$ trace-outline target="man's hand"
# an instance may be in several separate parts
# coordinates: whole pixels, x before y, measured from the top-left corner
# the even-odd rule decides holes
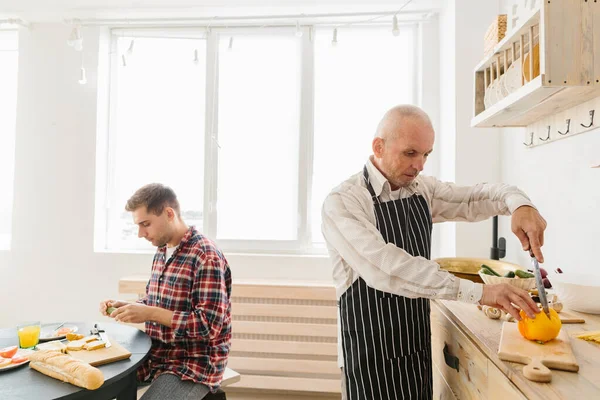
[[[132,323],[143,323],[152,319],[151,316],[152,316],[153,308],[144,304],[136,303],[130,303],[122,306],[113,311],[111,315],[117,322]]]
[[[542,255],[541,247],[544,243],[544,231],[547,226],[545,219],[541,216],[537,210],[529,206],[521,206],[512,215],[512,231],[519,239],[522,245],[523,250],[532,252],[533,254],[540,263],[544,262],[543,253]]]
[[[480,301],[481,304],[501,309],[510,314],[517,320],[521,320],[518,309],[514,305],[522,309],[530,318],[534,318],[540,311],[535,302],[532,300],[527,291],[521,289],[507,284],[484,284],[482,297]]]
[[[111,316],[113,315],[109,315],[106,311],[109,307],[119,308],[125,305],[130,304],[128,302],[119,300],[114,300],[109,299],[107,300],[101,301],[99,309],[101,314],[105,316]]]

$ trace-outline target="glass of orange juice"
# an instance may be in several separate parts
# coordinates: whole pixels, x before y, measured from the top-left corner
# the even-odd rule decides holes
[[[17,325],[17,332],[19,340],[19,347],[25,349],[34,349],[37,345],[39,341],[40,333],[41,329],[41,325],[39,321],[35,321],[33,322],[28,322],[21,324]]]

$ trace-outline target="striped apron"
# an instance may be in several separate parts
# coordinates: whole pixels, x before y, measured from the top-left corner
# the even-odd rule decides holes
[[[421,298],[412,299],[370,288],[360,276],[341,296],[339,302],[346,395],[346,400],[421,399],[432,399],[432,377],[430,307],[429,299]],[[428,206],[423,196],[415,194],[410,197],[381,203],[373,190],[366,167],[363,172],[368,189],[372,196],[377,226],[386,243],[392,243],[414,256],[430,257],[432,221]]]

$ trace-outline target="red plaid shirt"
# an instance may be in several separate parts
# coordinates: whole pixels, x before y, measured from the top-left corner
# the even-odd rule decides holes
[[[146,333],[153,339],[149,358],[141,365],[137,372],[138,382],[152,381],[162,373],[173,373],[182,379],[202,383],[214,391],[219,387],[225,369],[230,348],[231,330],[231,275],[229,266],[224,256],[212,241],[202,235],[192,225],[169,260],[165,260],[166,254],[166,246],[158,248],[153,261],[151,276],[146,288],[146,296],[138,301],[144,304],[174,311],[170,328],[150,321],[145,323]]]

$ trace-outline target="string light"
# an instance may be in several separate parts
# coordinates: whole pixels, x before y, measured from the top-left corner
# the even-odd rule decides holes
[[[230,51],[232,51],[233,45],[233,36],[231,36],[229,40],[228,49]]]
[[[299,21],[296,21],[296,31],[295,33],[296,37],[300,37],[299,38],[303,36],[303,33],[300,26]]]
[[[86,72],[85,68],[84,67],[84,63],[83,50],[81,53],[81,61],[80,74],[78,82],[79,84],[84,85],[87,83]]]
[[[333,47],[337,46],[338,42],[337,37],[337,28],[334,28],[333,33],[333,38],[331,43]]]
[[[127,55],[130,56],[133,54],[134,44],[134,39],[132,39],[130,43],[129,47],[127,51]]]
[[[195,49],[194,52],[194,56],[193,63],[196,65],[198,65],[200,61],[199,58],[198,49]]]
[[[83,39],[81,35],[80,27],[79,26],[75,26],[72,30],[70,35],[67,41],[68,46],[72,47],[77,51],[82,51],[83,47],[82,43]]]
[[[393,23],[392,34],[397,37],[398,35],[399,37],[400,32],[398,24],[398,20],[396,15],[394,15],[393,18]]]
[[[80,76],[78,82],[79,84],[84,85],[87,83],[86,72],[84,67],[82,66],[80,69]]]
[[[126,58],[124,54],[123,53],[121,57],[122,61],[122,66],[125,67],[127,66]]]

